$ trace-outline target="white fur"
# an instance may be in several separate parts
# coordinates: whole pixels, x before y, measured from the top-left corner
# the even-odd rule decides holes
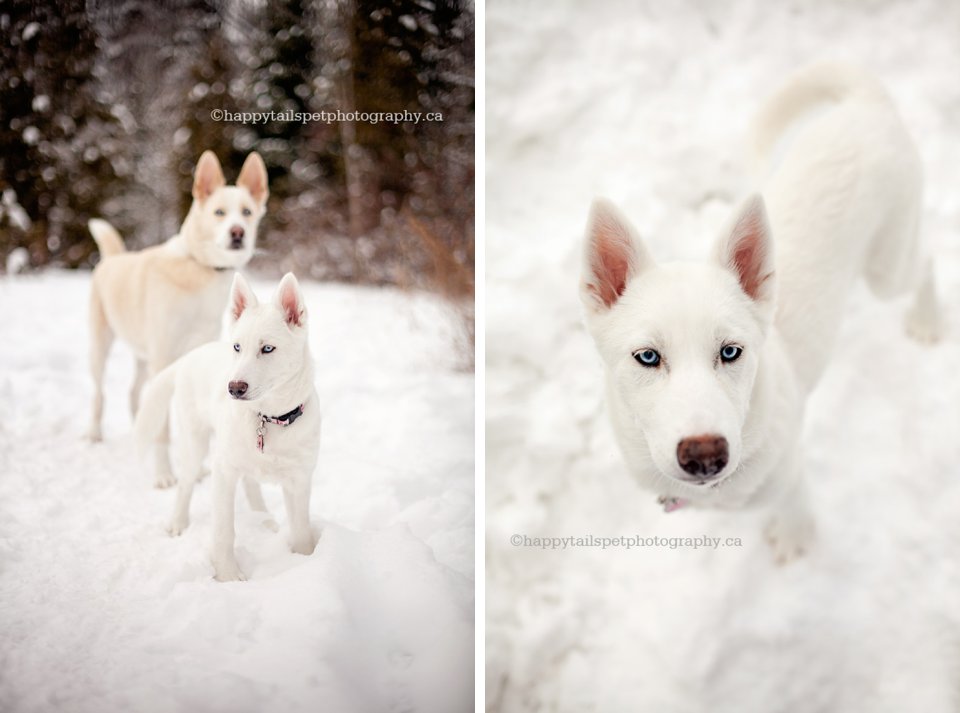
[[[282,486],[290,529],[290,546],[295,553],[310,554],[316,544],[309,524],[309,503],[312,474],[316,464],[319,441],[320,417],[307,336],[306,310],[296,277],[285,274],[272,301],[261,305],[240,274],[235,274],[228,307],[229,334],[225,340],[206,344],[186,354],[147,383],[136,425],[138,442],[149,445],[163,429],[171,405],[178,430],[174,453],[178,474],[178,492],[173,516],[168,529],[171,535],[179,535],[188,525],[190,500],[213,434],[212,458],[214,503],[214,530],[212,558],[218,581],[244,579],[234,556],[234,506],[236,487],[241,478],[252,509],[266,512],[259,485],[264,481]],[[258,413],[280,417],[302,404],[304,413],[289,426],[266,423],[262,453],[257,446]],[[246,395],[237,399],[228,392],[229,384],[240,381],[248,385]],[[264,354],[265,345],[275,349]]]
[[[660,495],[707,507],[769,506],[774,510],[767,533],[781,562],[802,553],[814,534],[801,475],[799,440],[805,399],[826,367],[850,285],[861,274],[879,297],[890,297],[914,288],[916,297],[908,316],[908,332],[927,341],[937,338],[939,313],[929,264],[920,260],[917,235],[921,200],[921,171],[918,156],[885,92],[872,78],[848,67],[821,64],[801,72],[761,110],[754,130],[758,164],[769,160],[777,138],[793,126],[793,134],[760,197],[750,198],[718,240],[711,260],[704,263],[655,263],[627,220],[605,201],[595,203],[589,223],[581,291],[587,323],[605,366],[607,399],[615,433],[632,475]],[[679,441],[709,434],[724,437],[729,445],[728,464],[711,480],[697,482],[679,466]],[[656,368],[642,366],[632,355],[648,348],[660,353],[662,361]],[[727,344],[743,347],[742,356],[726,364],[718,355]],[[824,109],[804,123],[798,121],[817,107]]]

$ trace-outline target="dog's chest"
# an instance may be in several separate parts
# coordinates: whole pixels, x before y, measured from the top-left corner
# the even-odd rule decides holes
[[[219,272],[192,291],[166,289],[165,299],[157,299],[153,306],[153,321],[156,333],[164,335],[165,341],[174,347],[168,351],[176,355],[182,354],[203,343],[217,339],[220,334],[224,310],[228,297],[232,277],[226,272]]]
[[[268,422],[263,424],[255,417],[246,417],[235,422],[227,439],[225,456],[232,466],[238,468],[263,483],[281,484],[309,476],[316,463],[319,444],[319,414],[305,414],[293,423],[285,426]]]
[[[218,332],[229,293],[233,274],[222,271],[218,273],[197,292],[196,296],[195,305],[200,317],[199,321],[207,325],[215,326]]]

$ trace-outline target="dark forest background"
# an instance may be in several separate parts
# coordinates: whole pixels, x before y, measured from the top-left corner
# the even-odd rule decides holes
[[[0,270],[92,267],[98,254],[85,225],[91,216],[110,219],[133,249],[156,244],[176,233],[189,205],[193,167],[204,148],[216,151],[232,184],[248,151],[259,150],[269,169],[271,196],[251,270],[277,272],[289,270],[317,279],[424,287],[461,299],[472,297],[474,242],[474,13],[472,4],[446,0],[278,0],[266,3],[249,0],[0,0]],[[212,111],[386,111],[441,112],[443,122],[398,124],[353,122],[244,124],[211,121]]]

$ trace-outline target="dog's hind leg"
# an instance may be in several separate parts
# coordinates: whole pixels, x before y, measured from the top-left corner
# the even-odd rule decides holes
[[[914,294],[913,301],[905,316],[905,329],[908,335],[917,341],[923,343],[932,343],[937,341],[940,337],[942,329],[942,314],[935,283],[932,262],[928,261],[925,266],[920,284]]]
[[[189,526],[189,509],[194,486],[202,472],[203,458],[209,444],[210,434],[209,430],[186,422],[185,417],[179,420],[185,423],[185,427],[179,430],[177,460],[179,479],[173,515],[167,530],[171,536],[179,536]]]
[[[179,536],[189,526],[189,508],[197,475],[195,471],[181,470],[179,478],[173,514],[166,531],[173,537]]]
[[[245,476],[242,480],[245,494],[248,502],[252,510],[256,512],[265,514],[266,516],[263,524],[269,529],[275,532],[279,530],[279,526],[273,518],[269,516],[269,511],[264,501],[260,485],[257,481],[250,477]]]
[[[90,365],[94,388],[92,415],[89,433],[90,439],[94,441],[102,441],[103,387],[103,381],[105,366],[113,340],[113,333],[108,323],[95,283],[91,291],[90,310],[90,331],[91,335],[90,350]]]
[[[872,240],[867,253],[864,269],[864,276],[872,292],[881,299],[889,299],[913,291],[913,302],[905,316],[904,326],[908,335],[920,342],[929,343],[937,341],[941,331],[942,319],[931,259],[924,259],[920,236],[920,217],[921,195],[918,188],[906,191],[889,205],[886,218]],[[913,182],[919,187],[919,178]]]
[[[142,388],[146,380],[147,372],[146,362],[140,358],[136,358],[135,365],[135,377],[131,389],[129,397],[131,416],[135,418],[139,407],[139,400]]]

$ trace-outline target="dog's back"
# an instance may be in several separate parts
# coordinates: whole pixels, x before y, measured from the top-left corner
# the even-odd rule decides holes
[[[842,65],[820,64],[801,71],[764,105],[753,124],[754,165],[773,168],[764,190],[776,245],[779,294],[776,324],[785,341],[800,378],[809,390],[824,370],[842,315],[847,292],[858,274],[864,276],[875,293],[885,298],[899,294],[917,283],[921,269],[917,239],[922,184],[919,157],[888,95],[876,80],[860,70]]]
[[[138,357],[147,361],[151,372],[156,372],[193,347],[217,337],[220,317],[229,289],[230,273],[214,271],[198,263],[176,247],[175,239],[137,252],[109,253],[94,269],[92,289],[102,308],[106,320],[114,334],[129,344]]]

